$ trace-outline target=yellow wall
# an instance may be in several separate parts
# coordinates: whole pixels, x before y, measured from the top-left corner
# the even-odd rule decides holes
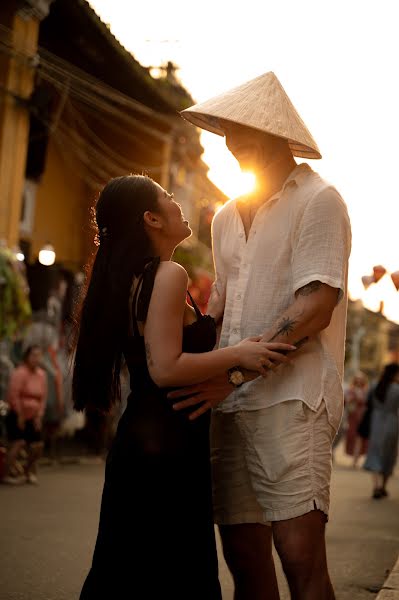
[[[27,109],[15,100],[14,95],[23,99],[29,99],[33,87],[34,69],[30,63],[20,61],[18,54],[6,54],[2,55],[0,70],[1,95],[0,126],[0,180],[1,184],[0,201],[0,238],[4,238],[11,248],[18,243],[19,229],[29,128],[29,117]],[[5,12],[0,13],[0,24],[4,23],[6,27],[11,26],[8,37],[12,49],[23,54],[27,57],[36,55],[39,26],[38,20],[34,17],[24,18],[17,13],[13,13],[17,7],[12,1],[10,10],[14,15],[10,24],[11,15]]]
[[[46,168],[41,182],[38,186],[32,242],[31,260],[35,260],[42,245],[49,241],[54,247],[56,254],[56,261],[61,262],[68,268],[76,270],[86,261],[88,244],[92,241],[93,235],[89,229],[89,207],[93,199],[84,181],[84,173],[80,167],[70,159],[61,154],[59,147],[50,140],[46,162]]]

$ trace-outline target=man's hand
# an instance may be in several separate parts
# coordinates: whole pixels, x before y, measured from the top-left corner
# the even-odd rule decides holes
[[[209,410],[215,407],[225,399],[235,389],[233,385],[229,383],[227,373],[225,373],[198,384],[186,387],[180,389],[169,393],[168,396],[169,399],[177,399],[189,396],[188,398],[174,404],[173,408],[178,411],[187,408],[202,405],[189,415],[189,420],[194,420]]]

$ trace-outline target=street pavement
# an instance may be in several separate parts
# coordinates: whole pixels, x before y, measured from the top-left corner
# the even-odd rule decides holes
[[[0,600],[77,600],[82,583],[89,568],[95,539],[104,469],[104,465],[82,460],[81,464],[67,464],[41,467],[39,486],[24,485],[20,487],[0,485]],[[369,600],[374,598],[396,560],[399,548],[399,478],[397,472],[391,483],[389,499],[371,500],[370,495],[371,488],[369,475],[361,469],[353,469],[338,448],[332,483],[332,504],[327,536],[329,567],[338,600]],[[220,553],[220,574],[223,590],[223,600],[233,600],[232,580]],[[289,593],[279,564],[277,563],[282,600],[289,600]]]

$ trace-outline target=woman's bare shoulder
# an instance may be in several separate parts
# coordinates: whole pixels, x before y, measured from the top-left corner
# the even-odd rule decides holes
[[[165,289],[171,287],[182,287],[187,288],[188,280],[188,275],[185,269],[179,264],[172,261],[162,261],[159,266],[156,277],[156,284],[158,288],[163,288]]]

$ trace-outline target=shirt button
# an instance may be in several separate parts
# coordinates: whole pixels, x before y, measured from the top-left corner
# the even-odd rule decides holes
[[[232,331],[233,334],[237,334],[238,333],[238,329],[236,328],[235,327]]]
[[[240,233],[239,236],[241,238],[243,238],[244,234],[242,233]]]
[[[237,297],[238,300],[242,299],[241,298],[241,294],[238,294]]]

